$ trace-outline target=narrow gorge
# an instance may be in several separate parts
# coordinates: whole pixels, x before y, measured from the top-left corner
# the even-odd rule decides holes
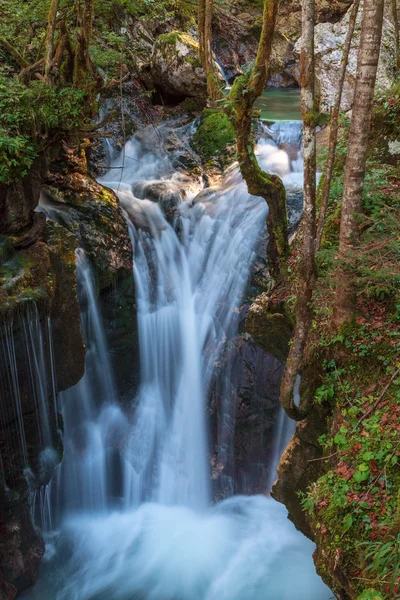
[[[341,216],[347,192],[352,133],[365,25],[372,0],[361,2],[357,14],[352,1],[275,0],[153,1],[36,0],[34,4],[0,4],[0,88],[0,588],[0,600],[331,600],[395,600],[400,592],[398,549],[399,531],[399,285],[398,252],[400,102],[396,53],[399,49],[397,3],[382,3],[382,37],[368,145],[359,232],[343,250]],[[310,197],[310,129],[304,61],[305,15],[315,9],[313,44],[314,87],[312,125],[315,149],[315,233],[323,193],[345,37],[354,12],[355,26],[341,98],[337,148],[320,248],[315,247],[315,280],[307,303],[312,312],[289,405],[282,399],[302,318],[301,300],[309,280],[304,265]],[[339,289],[350,279],[355,294],[353,319],[337,326]],[[273,220],[277,195],[284,198],[284,221]],[[272,22],[271,50],[260,60]],[[256,95],[258,76],[266,79]]]

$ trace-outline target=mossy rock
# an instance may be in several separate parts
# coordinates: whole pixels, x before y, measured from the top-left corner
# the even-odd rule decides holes
[[[132,267],[132,251],[127,224],[121,212],[116,194],[111,190],[102,186],[86,174],[76,172],[62,178],[55,177],[54,184],[45,188],[46,198],[46,205],[53,219],[76,236],[80,244],[88,255],[93,266],[98,288],[102,289],[114,283],[119,275],[130,275]]]
[[[246,331],[252,335],[257,345],[267,352],[285,362],[289,352],[289,346],[293,331],[293,321],[283,303],[280,305],[272,305],[270,298],[266,292],[258,296],[250,308],[246,320],[245,327]]]
[[[155,42],[151,63],[151,73],[156,88],[164,95],[166,100],[170,98],[178,101],[188,97],[201,98],[207,98],[207,80],[199,58],[199,44],[189,34],[179,31],[172,32],[160,35]],[[216,66],[216,72],[219,72]]]
[[[203,163],[207,166],[217,166],[222,169],[226,168],[235,158],[236,153],[235,134],[234,128],[226,115],[222,110],[214,109],[205,109],[201,116],[200,124],[191,141],[191,146],[199,155]]]

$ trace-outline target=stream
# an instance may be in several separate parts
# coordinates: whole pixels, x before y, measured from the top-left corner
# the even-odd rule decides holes
[[[245,294],[258,240],[263,235],[267,210],[264,200],[250,196],[234,164],[218,186],[204,189],[200,179],[186,177],[175,170],[159,139],[175,124],[168,123],[156,131],[150,128],[132,138],[99,182],[117,191],[129,226],[133,249],[137,312],[140,354],[140,390],[127,407],[119,402],[90,265],[82,249],[76,253],[81,312],[81,325],[87,349],[85,375],[78,385],[60,395],[64,424],[64,458],[49,485],[34,500],[34,512],[45,534],[46,552],[37,584],[21,597],[36,600],[325,600],[333,596],[316,573],[312,558],[314,545],[299,532],[287,518],[286,508],[268,497],[279,457],[294,429],[282,412],[276,427],[270,481],[265,483],[265,495],[229,496],[215,504],[210,479],[207,399],[216,364],[227,341],[239,331],[239,309]],[[262,167],[280,175],[291,194],[302,189],[301,122],[287,121],[268,125],[256,151]],[[223,436],[218,461],[223,469],[234,442],[220,424],[217,435]],[[299,146],[296,157],[279,147],[285,143]],[[193,124],[174,131],[183,139],[191,134]],[[47,216],[56,218],[48,207]]]

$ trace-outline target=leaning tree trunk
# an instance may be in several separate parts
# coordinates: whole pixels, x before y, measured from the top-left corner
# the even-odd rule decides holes
[[[354,322],[355,314],[356,293],[353,279],[350,273],[349,267],[353,250],[359,244],[359,222],[362,211],[363,195],[367,153],[370,133],[373,101],[380,51],[383,21],[384,0],[364,0],[364,6],[360,46],[358,60],[356,81],[348,150],[345,172],[340,230],[339,253],[340,265],[336,274],[336,294],[334,316],[334,321],[337,327]]]
[[[263,26],[254,67],[249,76],[241,76],[235,81],[229,97],[230,101],[229,113],[236,132],[238,161],[242,175],[247,185],[249,193],[261,197],[267,202],[269,209],[267,220],[267,226],[269,237],[267,252],[270,273],[273,279],[278,282],[285,278],[286,272],[286,263],[289,253],[287,212],[286,207],[286,193],[282,181],[278,176],[269,174],[263,171],[258,164],[255,153],[252,129],[253,109],[255,101],[263,92],[267,79],[273,39],[276,23],[279,0],[264,0]]]
[[[300,60],[301,64],[301,103],[303,122],[304,189],[303,214],[300,229],[302,244],[300,262],[298,267],[297,280],[296,322],[293,338],[282,381],[280,393],[280,401],[288,416],[296,420],[301,420],[307,413],[311,400],[307,398],[298,408],[294,402],[294,391],[296,380],[304,361],[304,353],[312,321],[313,313],[311,301],[316,279],[315,251],[316,199],[316,149],[315,130],[316,126],[315,109],[315,73],[314,50],[315,0],[303,0],[302,9],[302,40]]]
[[[347,33],[342,55],[338,81],[330,123],[330,131],[328,148],[328,155],[325,170],[325,177],[322,192],[316,239],[316,252],[319,250],[321,242],[324,224],[329,198],[336,153],[339,125],[339,116],[344,84],[351,45],[359,8],[360,0],[355,0],[350,15]]]

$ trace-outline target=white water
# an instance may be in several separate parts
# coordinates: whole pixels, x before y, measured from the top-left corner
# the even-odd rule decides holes
[[[121,173],[113,168],[103,181],[118,191],[129,221],[134,253],[141,364],[141,388],[127,415],[117,405],[99,313],[88,264],[80,253],[78,264],[84,309],[83,329],[88,350],[85,378],[64,397],[65,457],[55,482],[56,507],[63,520],[48,549],[41,577],[29,597],[34,599],[75,600],[326,600],[331,594],[316,575],[311,556],[313,545],[292,527],[284,508],[265,496],[234,497],[211,507],[209,454],[206,421],[206,397],[212,373],[227,338],[235,334],[238,310],[245,290],[256,241],[264,227],[266,203],[248,195],[236,169],[230,171],[222,188],[204,191],[192,202],[197,184],[185,183],[188,200],[180,209],[179,233],[166,221],[157,203],[133,197],[131,183],[150,179],[179,181],[167,158],[157,146],[154,132],[145,140],[132,139],[125,150],[133,162]],[[283,175],[290,172],[291,165],[274,144],[260,143],[263,165]]]

